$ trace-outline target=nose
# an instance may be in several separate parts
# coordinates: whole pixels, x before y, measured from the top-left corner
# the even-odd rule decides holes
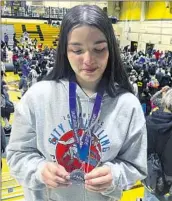
[[[87,51],[86,53],[85,51],[83,62],[85,65],[89,66],[93,64],[94,64],[94,58],[93,54],[89,51]]]

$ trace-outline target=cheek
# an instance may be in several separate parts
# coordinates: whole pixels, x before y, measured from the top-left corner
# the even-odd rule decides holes
[[[105,65],[108,63],[109,53],[108,51],[107,53],[106,53],[100,57],[99,62],[100,62]]]
[[[82,56],[80,56],[72,54],[69,53],[68,55],[68,59],[72,67],[77,67],[77,65],[82,63],[83,60]]]

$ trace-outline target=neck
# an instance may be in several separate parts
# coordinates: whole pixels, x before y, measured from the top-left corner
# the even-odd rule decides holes
[[[92,94],[96,93],[97,89],[97,87],[99,83],[100,80],[99,80],[92,82],[87,82],[83,80],[79,79],[81,78],[76,78],[78,83],[84,92],[89,96],[94,95]]]

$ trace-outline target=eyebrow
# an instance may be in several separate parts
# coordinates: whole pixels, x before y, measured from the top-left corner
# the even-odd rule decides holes
[[[72,42],[70,43],[69,44],[69,45],[80,46],[82,46],[82,44],[77,42]],[[94,44],[108,43],[107,42],[106,40],[100,40],[98,42],[97,40]]]

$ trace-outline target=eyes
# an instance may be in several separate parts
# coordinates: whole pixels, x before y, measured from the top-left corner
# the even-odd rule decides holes
[[[98,53],[96,54],[103,53],[106,49],[107,51],[107,47],[102,48],[101,49],[99,48],[95,48],[94,47],[93,52]],[[78,55],[85,53],[84,52],[84,50],[83,49],[79,49],[77,50],[71,49],[72,52]]]

